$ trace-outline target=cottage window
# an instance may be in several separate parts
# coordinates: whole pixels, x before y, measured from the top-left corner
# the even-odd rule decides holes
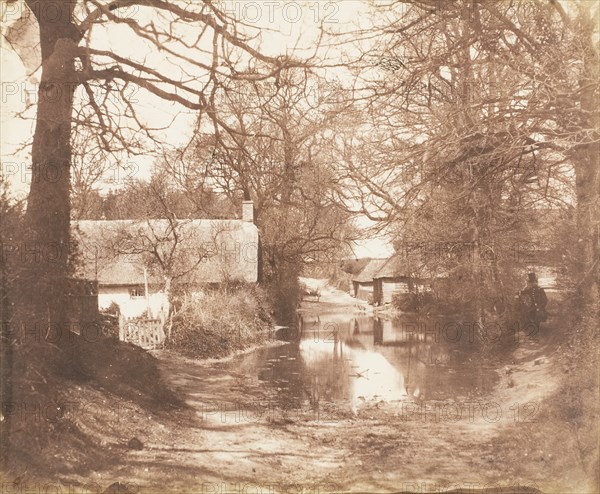
[[[130,298],[142,298],[145,296],[144,289],[143,287],[134,287],[129,289]]]

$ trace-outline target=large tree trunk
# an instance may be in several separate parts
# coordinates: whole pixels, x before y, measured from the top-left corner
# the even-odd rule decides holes
[[[74,60],[80,36],[71,20],[73,4],[66,0],[25,0],[39,22],[42,60],[42,73],[38,93],[37,119],[32,148],[32,164],[31,183],[23,231],[15,233],[19,239],[17,256],[11,256],[11,279],[9,289],[10,332],[3,325],[2,343],[7,349],[3,354],[10,359],[2,362],[2,378],[6,379],[2,388],[2,398],[5,402],[22,403],[40,403],[56,391],[52,386],[53,380],[48,378],[49,368],[75,377],[81,375],[78,350],[79,338],[74,338],[67,323],[67,301],[70,212],[69,198],[71,150],[70,146],[73,97],[77,74],[74,69]],[[2,426],[2,459],[9,461],[11,444],[8,439],[29,426],[16,415],[7,417]]]
[[[600,234],[600,145],[598,141],[600,137],[598,109],[600,103],[598,95],[598,78],[600,74],[598,54],[593,42],[595,27],[590,17],[584,27],[583,37],[586,44],[583,57],[584,63],[584,74],[580,81],[581,95],[580,103],[581,109],[587,117],[583,119],[582,125],[583,129],[590,129],[593,133],[587,138],[588,142],[579,146],[575,154],[575,161],[577,209],[577,223],[579,235],[579,267],[578,280],[584,308],[598,311],[598,303],[600,296],[599,238]]]
[[[61,346],[68,343],[65,331],[66,305],[66,294],[68,275],[70,212],[70,202],[71,124],[74,92],[77,82],[74,61],[81,36],[72,22],[72,9],[74,4],[64,0],[50,2],[43,0],[27,0],[27,4],[33,12],[39,24],[42,60],[42,72],[38,95],[37,119],[32,148],[32,175],[26,215],[21,269],[15,303],[15,317],[17,324],[27,326],[27,332],[19,331],[19,335],[34,338],[38,341],[48,339]]]

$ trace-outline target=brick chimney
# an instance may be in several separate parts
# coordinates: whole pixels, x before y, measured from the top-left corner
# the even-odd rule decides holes
[[[254,223],[254,208],[253,201],[249,200],[251,201],[243,201],[242,206],[242,220],[246,222]]]

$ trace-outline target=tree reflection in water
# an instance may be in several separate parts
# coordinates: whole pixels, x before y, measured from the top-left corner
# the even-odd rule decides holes
[[[310,317],[301,317],[296,328],[291,328],[287,333],[289,343],[249,355],[236,364],[255,369],[259,380],[279,406],[298,409],[315,409],[327,403],[357,407],[366,402],[426,399],[437,400],[476,397],[492,387],[496,375],[482,367],[479,372],[473,372],[472,362],[473,344],[466,338],[445,339],[439,329],[443,321],[411,315],[393,319],[333,313]]]

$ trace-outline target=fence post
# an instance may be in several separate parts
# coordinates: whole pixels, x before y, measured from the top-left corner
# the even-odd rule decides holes
[[[119,340],[121,341],[125,341],[125,327],[126,323],[125,318],[123,314],[119,313],[118,321],[119,325]]]
[[[138,344],[143,348],[145,348],[145,338],[146,324],[143,324],[143,321],[139,321],[137,324],[138,334]]]

